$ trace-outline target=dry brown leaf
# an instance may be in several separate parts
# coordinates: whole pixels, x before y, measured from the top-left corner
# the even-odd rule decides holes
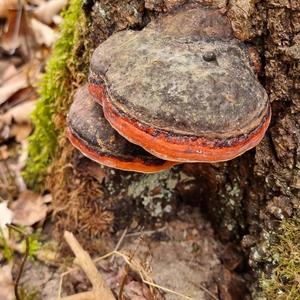
[[[1,48],[10,53],[14,53],[15,50],[20,46],[23,41],[23,37],[21,33],[21,31],[25,28],[25,24],[24,23],[26,22],[22,16],[22,9],[9,9],[8,12],[6,24],[7,24],[6,28],[7,28],[6,32],[2,35],[1,40]]]
[[[42,220],[46,217],[48,208],[44,200],[43,196],[40,195],[28,190],[26,190],[20,194],[18,200],[12,203],[11,208],[13,212],[13,223],[19,225],[26,226],[30,226]]]
[[[20,90],[10,97],[9,100],[4,103],[0,108],[3,113],[7,112],[9,110],[13,107],[14,107],[26,101],[33,101],[39,98],[36,90],[34,87],[30,86]]]
[[[12,275],[12,264],[8,264],[0,268],[0,300],[9,300],[14,299],[14,285]]]
[[[15,93],[21,89],[22,89],[28,86],[28,84],[27,77],[25,72],[17,72],[19,73],[14,76],[13,76],[9,79],[5,81],[4,85],[0,87],[0,105],[2,104],[6,101]]]
[[[34,12],[34,14],[38,20],[39,20],[44,23],[49,24],[53,23],[53,18],[61,11],[63,7],[67,5],[68,1],[69,0],[51,0],[53,1],[44,2],[46,3],[40,5]]]
[[[12,108],[4,114],[1,116],[0,114],[0,123],[2,122],[5,124],[11,124],[12,120],[13,120],[17,123],[29,123],[30,121],[30,116],[35,107],[36,103],[36,101],[26,101]]]
[[[11,224],[12,220],[13,213],[12,212],[7,206],[8,201],[4,201],[0,203],[0,228],[3,233],[4,236],[7,240],[8,236],[8,229],[6,225],[7,224]]]
[[[143,290],[143,283],[132,281],[125,285],[124,289],[124,293],[125,297],[126,297],[133,300],[133,299],[138,300],[146,300],[148,299],[144,297]]]
[[[8,80],[17,74],[18,72],[14,64],[10,63],[8,63],[5,68],[4,68],[2,72],[0,81],[1,85],[6,81]]]
[[[11,128],[10,133],[11,137],[14,137],[17,142],[20,142],[26,139],[30,134],[32,130],[32,125],[28,123],[23,123],[21,124],[13,124]]]
[[[53,22],[55,25],[59,25],[63,23],[63,17],[61,15],[57,15],[53,17]]]
[[[25,167],[28,156],[28,144],[29,144],[28,140],[24,139],[26,140],[24,140],[20,142],[21,146],[21,149],[20,154],[18,158],[18,163],[19,169],[16,170],[19,171],[20,177],[23,181],[23,178],[20,173],[23,168]],[[47,203],[46,201],[45,203]],[[18,172],[17,173],[18,175]]]
[[[44,2],[45,4],[45,0],[27,0],[27,2],[33,5],[34,5],[38,6],[43,4]]]
[[[1,37],[1,41],[0,46],[4,50],[9,54],[14,54],[17,48],[24,57],[32,57],[32,53],[36,48],[36,42],[34,36],[30,27],[30,18],[28,13],[25,7],[20,5],[15,9],[11,9],[8,11],[8,15],[6,19],[6,25],[5,30]]]
[[[0,0],[0,17],[6,17],[8,15],[8,11],[11,9],[14,9],[18,7],[18,0]]]
[[[23,89],[29,88],[30,86],[32,92],[33,90],[32,85],[39,77],[41,75],[40,70],[41,66],[40,62],[36,59],[32,59],[32,60],[21,68],[16,73],[12,75],[7,79],[3,83],[0,87],[0,105],[2,105],[10,98]],[[7,73],[11,73],[15,72],[12,69]],[[19,93],[22,94],[24,93]]]
[[[9,153],[7,145],[2,145],[0,148],[0,160],[5,160],[9,158]]]
[[[13,172],[15,184],[19,192],[23,192],[27,189],[22,175],[21,172],[24,167],[27,160],[28,154],[28,140],[26,139],[20,142],[21,149],[19,151],[19,155],[17,161],[11,162],[9,164],[9,169]]]
[[[10,129],[9,125],[5,124],[3,124],[3,121],[2,123],[0,119],[0,141],[1,143],[4,139],[5,140],[9,139],[10,135]],[[1,115],[0,117],[1,119]]]
[[[11,63],[8,59],[4,58],[5,59],[0,59],[0,78],[1,76],[0,82],[4,81],[3,80],[2,76],[3,76],[4,73],[7,68]]]
[[[57,37],[57,35],[52,28],[44,24],[37,20],[32,18],[30,22],[30,26],[32,30],[36,41],[38,45],[44,45],[48,47],[51,47],[55,41]]]

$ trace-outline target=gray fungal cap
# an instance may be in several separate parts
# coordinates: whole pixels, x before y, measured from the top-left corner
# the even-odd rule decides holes
[[[129,118],[136,119],[141,123],[149,126],[182,135],[204,137],[209,140],[229,138],[249,133],[260,125],[268,110],[268,98],[264,89],[258,81],[251,65],[247,47],[241,42],[233,37],[229,21],[217,11],[209,9],[196,7],[191,7],[179,11],[150,24],[141,31],[128,30],[116,33],[109,38],[96,49],[93,55],[90,69],[92,74],[97,76],[104,82],[110,103]]]

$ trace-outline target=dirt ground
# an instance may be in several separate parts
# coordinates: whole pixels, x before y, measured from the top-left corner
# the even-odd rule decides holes
[[[149,230],[128,232],[123,238],[120,247],[124,251],[135,251],[134,260],[139,261],[143,266],[147,265],[148,275],[160,286],[181,294],[181,296],[165,291],[160,292],[160,299],[177,300],[188,296],[196,300],[213,299],[245,299],[247,288],[244,281],[229,271],[242,263],[242,257],[229,248],[225,248],[216,238],[210,225],[201,215],[198,209],[190,207],[183,207],[180,212],[180,219],[164,223],[162,227],[153,230]],[[49,300],[56,299],[60,278],[60,271],[52,266],[48,266],[42,262],[35,261],[28,264],[22,277],[22,283],[27,290],[39,291],[37,299],[45,299]],[[124,262],[121,258],[115,257],[113,262],[109,259],[97,263],[99,271],[105,276],[111,288],[117,293],[120,286],[120,282],[124,268]],[[62,295],[77,293],[89,289],[90,285],[83,273],[75,270],[64,277]],[[147,292],[143,291],[143,286],[141,279],[136,270],[131,270],[125,289],[124,295],[132,299],[147,299]],[[116,237],[123,234],[119,232]]]

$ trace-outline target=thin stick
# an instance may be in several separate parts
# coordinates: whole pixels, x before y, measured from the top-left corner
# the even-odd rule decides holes
[[[145,231],[137,232],[130,233],[126,234],[126,238],[129,237],[131,237],[140,236],[141,234],[146,235],[151,235],[157,232],[161,232],[166,230],[167,228],[167,226],[164,226],[164,227],[154,230]]]
[[[21,230],[17,227],[13,225],[7,224],[6,226],[12,229],[21,234],[24,239],[25,239],[26,245],[25,251],[20,267],[14,287],[15,297],[16,295],[16,300],[21,300],[21,297],[19,293],[19,285],[20,281],[24,268],[26,262],[29,255],[29,238],[27,234],[26,234]]]
[[[122,242],[123,242],[124,238],[127,233],[128,229],[128,227],[126,227],[121,236],[116,246],[115,247],[114,251],[118,251]],[[113,263],[114,257],[113,255],[110,260],[111,263]]]
[[[168,293],[170,293],[178,296],[185,299],[192,300],[193,298],[183,294],[170,289],[156,284],[153,282],[146,279],[145,278],[140,270],[136,270],[133,265],[129,257],[125,254],[121,252],[117,251],[113,251],[111,252],[106,254],[94,260],[93,259],[94,263],[98,262],[98,261],[106,259],[114,255],[117,255],[123,258],[126,263],[138,272],[141,278],[142,282],[143,282],[148,285],[159,289]],[[218,300],[218,298],[212,294],[209,290],[204,287],[203,285],[199,284],[200,289],[201,289],[213,299]],[[65,298],[59,298],[59,300],[84,300],[86,299],[70,298],[69,299],[64,297]],[[72,269],[62,274],[62,276],[69,273],[75,269]],[[73,296],[68,296],[71,297]]]
[[[111,291],[107,286],[104,280],[98,271],[89,255],[81,246],[72,233],[65,230],[64,237],[74,254],[76,258],[76,262],[81,268],[89,279],[92,285],[95,299],[116,300]]]
[[[129,269],[129,265],[127,264],[126,263],[125,269],[125,273],[123,278],[121,284],[119,292],[119,300],[123,300],[123,292],[125,285],[126,280],[128,276]]]

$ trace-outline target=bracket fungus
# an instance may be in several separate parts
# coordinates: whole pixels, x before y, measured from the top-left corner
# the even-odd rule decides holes
[[[263,137],[270,122],[271,112],[267,94],[262,86],[257,80],[246,45],[233,36],[229,20],[216,10],[200,7],[199,5],[182,9],[151,23],[140,31],[127,30],[115,33],[98,47],[93,54],[90,67],[89,90],[103,106],[105,117],[116,130],[129,141],[142,147],[147,151],[162,159],[181,162],[218,162],[232,159],[257,145]]]
[[[141,148],[129,142],[121,136],[112,128],[104,117],[101,106],[93,100],[88,91],[87,84],[77,90],[68,115],[68,137],[72,144],[86,156],[91,159],[101,164],[118,169],[147,173],[158,172],[169,168],[176,163],[165,161],[153,156],[145,151]]]

